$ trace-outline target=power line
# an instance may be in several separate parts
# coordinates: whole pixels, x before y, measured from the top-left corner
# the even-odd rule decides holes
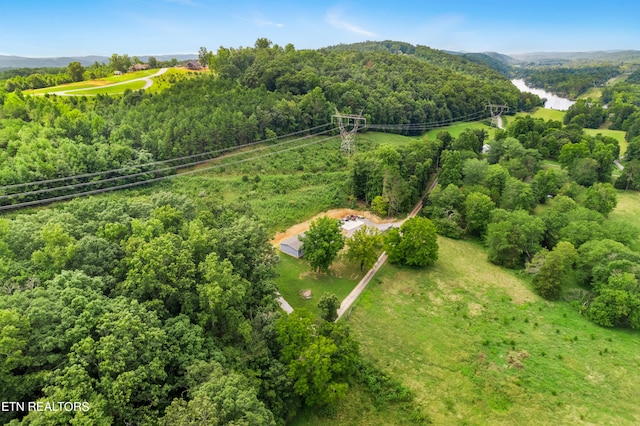
[[[369,124],[365,127],[368,129],[393,130],[412,130],[416,131],[421,130],[427,130],[446,126],[456,122],[465,121],[472,121],[479,118],[489,117],[486,111],[482,110],[462,116],[444,120],[435,121],[424,123],[393,124]]]
[[[335,136],[272,152],[236,161],[188,171],[178,174],[155,177],[139,181],[86,191],[19,203],[0,206],[0,211],[13,209],[71,199],[73,198],[133,187],[156,182],[174,177],[186,175],[242,163],[305,147],[329,140],[334,138]],[[167,167],[161,169],[145,171],[87,182],[0,196],[0,200],[42,194],[62,190],[74,189],[92,185],[96,185],[123,179],[127,179],[192,167],[218,159],[223,160],[247,153],[245,152],[235,152],[223,157],[213,158]],[[305,133],[331,125],[331,122],[318,126],[270,139],[204,153],[164,160],[105,171],[67,177],[6,186],[0,189],[5,189],[33,185],[39,185],[102,175],[134,168],[138,169],[153,165],[165,164],[170,162],[196,158],[201,156],[249,147],[262,143],[298,134]],[[483,115],[486,116],[486,111],[480,111],[466,115],[446,120],[427,123],[366,125],[365,129],[398,130],[423,130],[445,126],[454,122],[465,121],[471,121]],[[302,140],[310,136],[320,136],[336,129],[332,128],[318,133],[280,143],[276,147]],[[268,145],[251,151],[250,154],[266,149],[275,148]]]
[[[0,211],[9,210],[67,200],[79,197],[98,194],[111,191],[130,188],[159,181],[201,172],[238,164],[294,150],[313,145],[333,139],[337,138],[337,136],[331,136],[326,138],[318,140],[314,140],[300,145],[273,152],[228,163],[220,164],[194,170],[190,170],[179,174],[158,177],[142,181],[128,183],[107,188],[103,188],[60,196],[8,205],[0,206]],[[62,189],[65,187],[60,187],[56,189]],[[223,159],[229,158],[225,156]]]
[[[201,160],[194,162],[167,167],[161,169],[145,171],[103,179],[97,181],[93,181],[36,190],[27,192],[4,195],[0,196],[0,200],[16,198],[47,193],[62,190],[66,190],[80,188],[115,181],[122,179],[127,179],[147,175],[151,173],[155,174],[165,172],[169,172],[174,170],[196,166],[214,160],[210,158],[209,159]],[[302,140],[303,138],[298,138],[280,143],[279,146]],[[244,154],[244,152],[234,152],[222,158],[233,157]],[[262,150],[272,148],[272,146],[265,146],[252,150],[251,152],[261,151]],[[311,135],[314,136],[322,135],[332,131],[334,129],[330,129]],[[163,162],[158,162],[158,164]]]
[[[140,168],[169,163],[169,162],[186,160],[207,155],[219,154],[223,152],[236,150],[256,145],[258,144],[271,142],[276,140],[293,136],[298,134],[305,133],[331,125],[331,123],[325,124],[268,139],[235,146],[191,155],[135,165],[128,165],[124,167],[102,171],[82,174],[72,176],[35,181],[24,183],[13,184],[0,187],[0,190],[13,189],[28,186],[38,185],[61,182],[69,180],[88,178],[107,174],[120,172],[134,168]]]

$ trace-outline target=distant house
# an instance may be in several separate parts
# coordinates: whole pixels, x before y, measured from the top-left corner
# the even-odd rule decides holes
[[[150,68],[151,67],[147,64],[138,63],[129,68],[129,72],[132,72],[146,70]]]
[[[301,258],[304,253],[302,249],[302,242],[298,238],[299,234],[284,240],[280,244],[280,249],[282,252],[292,256],[296,258]]]
[[[118,70],[116,70],[115,72],[114,70],[114,75],[118,76],[123,74],[122,73],[122,72]]]
[[[192,61],[188,61],[185,65],[186,68],[190,70],[198,70],[202,69],[202,66],[199,61],[191,60]]]

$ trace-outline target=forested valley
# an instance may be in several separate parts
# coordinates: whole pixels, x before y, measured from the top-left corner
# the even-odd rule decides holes
[[[65,182],[53,194],[68,194],[70,184],[101,185],[100,176],[130,183],[174,173],[145,167],[176,159],[211,159],[230,148],[260,146],[276,148],[295,135],[314,141],[320,136],[337,136],[332,114],[362,114],[370,133],[411,138],[400,143],[365,143],[350,157],[340,153],[338,144],[291,152],[218,169],[219,184],[204,177],[200,186],[189,187],[195,180],[147,185],[139,190],[78,199],[43,207],[3,212],[0,221],[0,392],[2,401],[86,401],[90,410],[0,412],[0,421],[12,424],[287,424],[309,409],[329,416],[354,387],[362,391],[379,411],[393,405],[408,423],[428,422],[428,415],[415,404],[410,389],[362,355],[347,323],[318,318],[303,309],[285,315],[276,302],[277,255],[270,241],[275,231],[306,219],[297,204],[277,198],[309,184],[313,206],[366,208],[382,217],[404,216],[424,196],[431,181],[438,180],[419,215],[443,237],[484,243],[489,262],[526,273],[533,289],[547,300],[565,302],[602,327],[640,328],[640,230],[632,223],[609,219],[620,191],[640,190],[640,100],[637,74],[603,89],[601,102],[577,102],[561,121],[536,118],[524,114],[543,104],[537,96],[519,92],[503,73],[479,59],[396,42],[344,45],[317,50],[298,50],[259,39],[253,48],[221,48],[204,54],[208,71],[172,78],[171,86],[159,92],[127,91],[123,96],[29,96],[16,89],[0,89],[0,188],[3,206],[46,198],[39,181]],[[487,104],[503,104],[510,109],[506,129],[490,129]],[[617,139],[602,134],[590,135],[584,129],[605,124],[626,132],[626,152]],[[429,138],[424,131],[460,121],[478,122],[456,136],[444,130]],[[625,170],[614,176],[614,160],[622,158]],[[263,198],[268,207],[253,208]]]

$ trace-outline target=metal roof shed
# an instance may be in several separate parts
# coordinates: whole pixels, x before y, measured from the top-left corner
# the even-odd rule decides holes
[[[280,244],[280,250],[285,253],[290,255],[296,258],[301,258],[304,253],[302,249],[302,242],[297,237],[304,234],[300,234],[283,240]]]

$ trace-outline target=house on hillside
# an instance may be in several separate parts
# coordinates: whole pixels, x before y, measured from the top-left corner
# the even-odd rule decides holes
[[[186,62],[185,67],[190,70],[198,70],[202,69],[202,66],[199,61],[193,60]]]
[[[298,239],[299,235],[304,235],[300,234],[283,240],[280,244],[280,249],[282,252],[292,256],[298,259],[302,257],[304,253],[302,249],[302,242]]]
[[[151,67],[147,64],[138,63],[129,68],[129,72],[132,72],[146,70],[150,68]]]

